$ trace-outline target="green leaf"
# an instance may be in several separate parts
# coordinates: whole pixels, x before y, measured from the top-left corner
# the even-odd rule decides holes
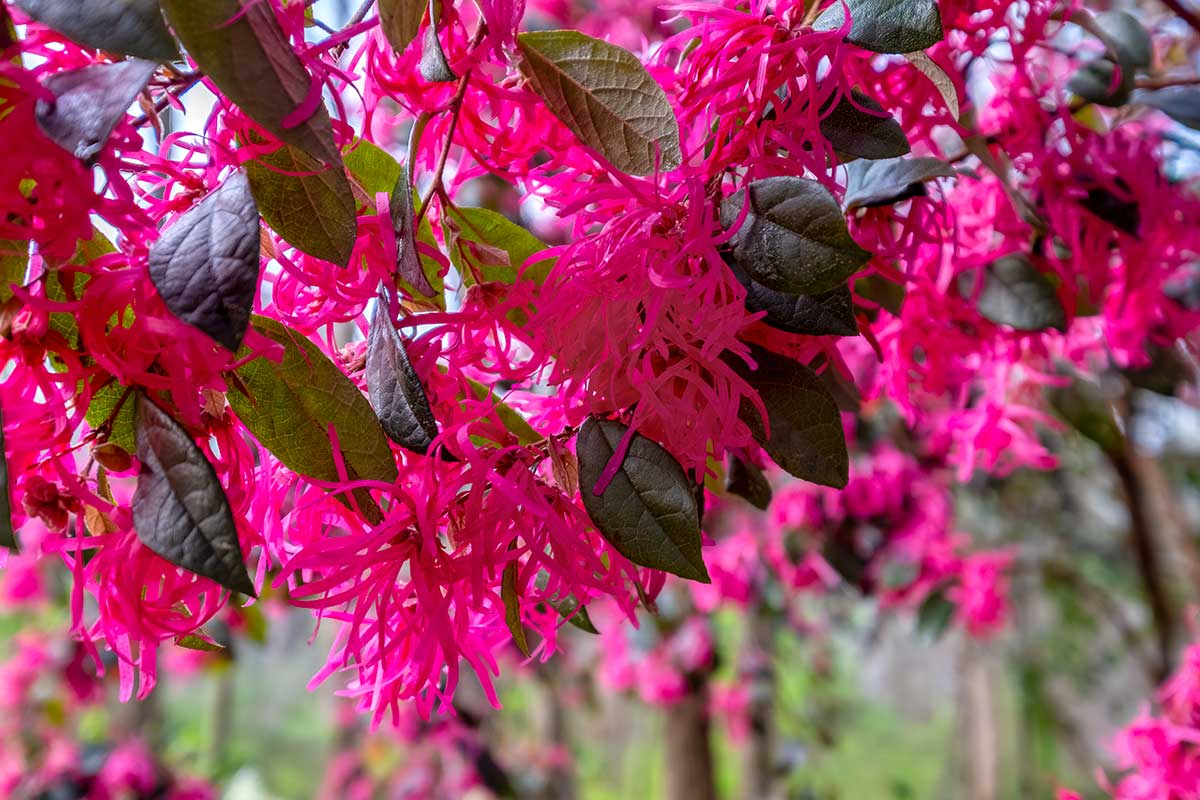
[[[730,454],[728,458],[725,481],[725,490],[744,499],[756,508],[767,510],[773,495],[772,487],[760,468],[756,465]]]
[[[168,30],[157,0],[16,0],[15,4],[32,18],[56,30],[78,43],[87,47],[157,61],[171,61],[178,57],[177,45]]]
[[[839,153],[856,158],[875,159],[898,157],[910,152],[910,145],[900,124],[873,99],[855,89],[849,96],[842,95],[830,113],[820,121],[821,133]]]
[[[94,430],[104,423],[110,416],[126,392],[126,388],[114,380],[108,383],[93,395],[85,415],[87,423]],[[128,398],[121,407],[113,421],[108,441],[115,443],[128,452],[133,452],[136,446],[135,434],[136,404]]]
[[[373,201],[375,195],[381,192],[391,192],[402,174],[402,166],[393,156],[378,146],[368,141],[360,139],[354,145],[352,150],[344,156],[345,167]]]
[[[277,138],[332,168],[340,169],[341,157],[334,141],[330,118],[323,102],[319,102],[312,114],[297,124],[290,118],[314,90],[312,77],[292,48],[269,3],[243,3],[239,0],[161,0],[168,21],[202,71],[211,79],[226,97]]]
[[[1125,438],[1114,415],[1112,407],[1100,384],[1084,377],[1076,375],[1070,384],[1063,386],[1047,387],[1045,394],[1056,414],[1079,433],[1096,444],[1106,453],[1117,453],[1123,451]]]
[[[752,182],[748,191],[750,208],[741,227],[731,241],[735,263],[749,276],[769,289],[795,295],[810,295],[828,292],[841,285],[870,259],[870,253],[858,246],[851,237],[841,209],[827,189],[816,181],[795,177],[773,177]],[[722,206],[722,222],[728,227],[735,223],[745,199],[729,197]]]
[[[393,194],[403,175],[403,168],[390,154],[370,142],[361,139],[346,157],[346,166],[352,176],[371,198],[381,192]],[[426,277],[435,294],[427,301],[445,310],[444,282],[440,272],[440,266],[435,260],[419,253],[420,262]],[[437,245],[428,216],[424,216],[417,231],[417,240],[436,250]],[[408,297],[425,296],[415,285],[399,277],[396,284]],[[398,205],[393,196],[391,205]]]
[[[0,239],[0,304],[4,303],[13,297],[11,285],[15,284],[19,286],[24,284],[28,266],[29,256],[29,243],[25,241]]]
[[[757,391],[767,412],[768,424],[764,425],[757,408],[748,400],[743,400],[739,416],[749,427],[753,436],[778,465],[794,477],[835,488],[843,488],[848,482],[848,456],[840,412],[834,398],[820,379],[809,367],[755,345],[750,345],[751,357],[758,366],[753,370],[740,359],[728,357],[728,361],[739,375]]]
[[[530,445],[542,441],[545,437],[536,431],[525,419],[522,415],[494,394],[487,386],[472,379],[467,379],[472,392],[477,400],[487,399],[493,403],[493,410],[504,425],[518,440],[521,445]]]
[[[1116,63],[1107,58],[1097,58],[1087,63],[1076,72],[1067,83],[1067,88],[1082,99],[1089,102],[1109,107],[1120,107],[1127,103],[1134,86],[1134,73],[1132,69],[1119,67]]]
[[[389,42],[397,53],[403,52],[418,34],[426,6],[425,0],[379,0],[378,5],[381,29]]]
[[[0,546],[13,551],[20,550],[12,520],[8,466],[6,451],[3,414],[0,408]]]
[[[73,267],[85,266],[101,256],[116,252],[116,248],[104,234],[93,227],[92,238],[78,241],[76,255],[63,267],[50,272],[45,276],[44,285],[47,298],[59,302],[71,302],[82,298],[90,275]],[[61,335],[71,348],[77,348],[79,335],[75,313],[62,311],[49,313],[49,328]]]
[[[866,49],[885,54],[905,54],[926,49],[942,41],[944,35],[937,0],[847,0],[852,25],[845,41]],[[845,9],[841,0],[836,0],[814,21],[814,29],[820,31],[840,30],[845,22]]]
[[[176,637],[174,640],[175,645],[181,648],[186,649],[203,652],[218,653],[222,653],[226,651],[225,647],[210,640],[194,634]]]
[[[526,230],[495,211],[482,208],[464,207],[452,207],[446,216],[454,222],[458,231],[450,247],[450,260],[468,284],[476,282],[470,265],[475,267],[483,280],[512,284],[516,283],[521,275],[539,285],[543,283],[553,264],[553,259],[541,260],[522,273],[521,269],[532,256],[545,249],[546,245]]]
[[[514,559],[507,564],[502,575],[501,595],[505,608],[505,620],[514,642],[522,654],[526,657],[530,657],[530,650],[525,629],[522,622],[520,612],[520,595],[518,585],[518,562]]]
[[[343,168],[324,165],[296,148],[284,144],[273,152],[262,154],[244,164],[252,192],[260,214],[270,227],[286,241],[311,256],[343,266],[348,265],[357,235],[356,202]]]
[[[939,589],[929,594],[922,603],[918,610],[917,617],[917,627],[919,631],[934,640],[939,639],[948,627],[954,615],[956,607],[947,597],[945,590]]]
[[[669,572],[683,578],[706,583],[710,581],[702,556],[698,509],[692,485],[677,460],[662,447],[639,434],[634,433],[620,468],[601,494],[597,495],[594,488],[629,428],[620,423],[591,416],[581,426],[576,446],[579,463],[581,494],[585,509],[601,534],[623,555],[635,564]]]
[[[543,98],[551,112],[570,128],[583,143],[597,151],[617,168],[632,175],[648,175],[657,169],[672,170],[682,163],[678,123],[664,92],[634,55],[619,47],[575,31],[560,30],[520,33],[517,38],[521,54],[520,69],[529,82],[530,88]]]
[[[392,483],[398,475],[390,445],[369,403],[353,382],[306,337],[274,320],[256,315],[251,322],[253,329],[284,346],[282,361],[273,361],[262,355],[249,361],[237,370],[238,377],[249,392],[249,397],[236,390],[228,394],[229,405],[258,441],[292,471],[321,481],[339,481],[328,429],[334,428],[350,477]],[[356,494],[361,505],[370,499],[364,491]],[[371,505],[364,505],[364,514],[372,514]],[[244,347],[238,357],[250,355]]]
[[[145,546],[171,563],[197,575],[211,579],[229,590],[253,596],[254,588],[245,565],[237,530],[227,497],[213,467],[186,429],[147,396],[138,398],[136,422],[137,456],[141,466],[131,506],[134,527],[138,538]]]
[[[1066,330],[1066,314],[1053,284],[1047,276],[1038,270],[1028,256],[1018,253],[1001,257],[983,269],[984,283],[982,290],[977,291],[975,283],[979,270],[960,273],[958,284],[960,293],[968,299],[977,297],[977,309],[983,317],[997,324],[1006,325],[1020,331],[1042,331],[1048,329]]]
[[[847,210],[885,206],[925,194],[924,183],[938,178],[952,177],[956,174],[952,166],[939,159],[927,157],[854,162],[847,167],[848,174],[845,201]]]
[[[1200,130],[1200,87],[1194,86],[1172,87],[1140,95],[1136,98],[1136,102],[1156,109],[1166,114],[1177,122],[1195,130]]]

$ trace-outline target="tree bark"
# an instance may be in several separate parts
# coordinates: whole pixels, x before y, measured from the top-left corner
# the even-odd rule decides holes
[[[744,757],[742,797],[746,800],[769,800],[775,797],[776,759],[776,735],[774,715],[775,685],[774,657],[775,653],[774,634],[775,630],[774,617],[765,609],[759,607],[750,611],[748,618],[749,627],[739,666],[739,677],[749,689],[749,706],[748,710],[749,736]]]
[[[666,800],[717,800],[711,742],[710,720],[708,713],[708,675],[689,675],[687,694],[678,702],[665,710],[665,766]]]

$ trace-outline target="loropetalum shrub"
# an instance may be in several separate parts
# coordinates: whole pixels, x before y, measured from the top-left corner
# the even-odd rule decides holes
[[[975,554],[952,527],[947,480],[1055,465],[1039,434],[1056,425],[1043,390],[1114,367],[1139,368],[1198,328],[1192,263],[1200,246],[1200,203],[1173,163],[1172,123],[1198,124],[1196,89],[1172,81],[1196,34],[1172,14],[1094,13],[1078,2],[855,0],[842,4],[699,2],[366,2],[340,30],[322,23],[322,4],[268,0],[14,0],[2,6],[0,212],[5,505],[0,523],[13,567],[46,558],[71,571],[73,632],[98,662],[101,647],[114,652],[126,697],[151,691],[161,647],[204,640],[206,622],[259,596],[310,609],[337,633],[325,670],[378,723],[413,702],[424,715],[447,707],[464,666],[491,692],[499,651],[509,645],[549,659],[564,620],[590,627],[588,604],[608,602],[613,625],[656,597],[668,573],[736,596],[737,547],[763,548],[761,563],[797,589],[838,579],[819,552],[797,562],[762,534],[705,543],[706,504],[768,501],[767,465],[801,481],[771,512],[807,525],[884,518],[893,526],[889,560],[865,567],[886,597],[915,606],[937,591],[974,633],[988,633],[1002,620],[1005,553]],[[915,457],[869,443],[859,408],[893,406]],[[216,99],[206,119],[190,105],[201,84]],[[910,569],[899,581],[877,574],[898,555]]]

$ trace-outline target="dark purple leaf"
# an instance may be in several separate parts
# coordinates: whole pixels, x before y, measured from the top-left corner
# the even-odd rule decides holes
[[[832,110],[820,122],[821,133],[833,146],[837,152],[856,158],[869,159],[882,159],[902,156],[910,152],[910,145],[900,124],[873,99],[857,90],[852,90],[851,95],[842,95]]]
[[[818,295],[796,295],[775,291],[752,279],[734,263],[730,261],[730,266],[736,277],[746,290],[745,308],[752,313],[767,312],[762,322],[774,328],[797,334],[851,336],[858,334],[858,326],[854,315],[853,300],[849,288],[842,286]]]
[[[1136,98],[1136,102],[1158,109],[1180,123],[1195,130],[1200,130],[1200,87],[1194,86],[1172,87],[1140,95]]]
[[[959,291],[966,298],[977,299],[977,308],[981,316],[997,324],[1006,325],[1020,331],[1042,331],[1048,329],[1066,330],[1066,314],[1054,286],[1046,275],[1040,272],[1028,256],[1018,253],[1002,257],[983,268],[984,286],[977,290],[975,284],[979,270],[960,273],[958,284]]]
[[[200,576],[208,578],[233,591],[253,596],[254,589],[245,565],[232,512],[224,491],[213,467],[185,429],[146,396],[139,397],[137,415],[137,455],[141,465],[137,486],[132,501],[133,524],[139,540],[150,549],[173,564]]]
[[[845,0],[834,0],[814,22],[814,28],[819,31],[840,30],[845,23],[845,11],[849,10],[851,25],[845,41],[870,50],[881,53],[907,54],[927,49],[941,41],[944,34],[937,0]]]
[[[35,111],[38,125],[51,140],[83,161],[90,161],[103,149],[113,130],[150,79],[157,67],[154,62],[133,59],[121,62],[98,64],[54,74],[44,80],[43,85],[55,96],[52,101],[38,100]]]
[[[581,495],[585,509],[599,531],[619,552],[634,563],[705,583],[710,581],[702,556],[699,516],[693,485],[676,459],[663,448],[640,434],[634,434],[620,468],[601,494],[597,495],[595,489],[601,476],[628,429],[619,422],[593,417],[587,417],[580,430],[576,446],[579,463]]]
[[[751,463],[731,454],[727,462],[725,485],[726,491],[740,497],[761,510],[766,510],[771,502],[773,492],[770,484],[759,467]]]
[[[158,0],[16,0],[15,5],[23,10],[27,15],[86,47],[157,61],[170,61],[178,57],[178,51],[174,40],[167,28]]]
[[[425,390],[408,357],[403,340],[390,319],[385,301],[381,300],[377,304],[368,335],[365,375],[370,401],[386,435],[393,441],[406,449],[423,454],[427,453],[438,430]]]
[[[740,268],[756,281],[773,290],[793,294],[819,294],[835,289],[868,261],[871,255],[855,243],[848,230],[843,212],[829,191],[818,182],[803,178],[782,176],[753,181],[749,187],[749,210],[732,241],[734,259]],[[727,227],[735,224],[748,193],[727,198],[722,207],[722,221]]]
[[[245,175],[239,172],[233,174],[217,189],[178,218],[149,249],[150,276],[168,308],[175,316],[201,330],[232,352],[239,348],[249,323],[260,272],[260,224],[258,212]]]
[[[458,77],[448,63],[437,34],[437,26],[431,22],[424,35],[423,41],[422,54],[419,64],[419,72],[425,80],[432,82],[447,82],[456,81]]]
[[[809,367],[756,345],[750,345],[751,357],[757,364],[753,370],[741,360],[730,357],[729,364],[758,392],[769,417],[765,426],[756,407],[745,399],[739,413],[755,438],[777,464],[794,477],[835,488],[843,488],[848,480],[848,456],[841,416],[837,403],[823,382]]]
[[[397,243],[397,262],[396,267],[398,275],[420,293],[433,298],[437,293],[426,275],[416,247],[417,239],[414,228],[413,192],[408,164],[404,166],[392,191],[389,210]]]
[[[334,140],[329,115],[310,74],[293,49],[268,2],[243,3],[238,0],[161,0],[168,20],[198,66],[226,97],[277,138],[327,165],[340,168],[341,157]],[[297,120],[310,103],[313,111]]]
[[[953,167],[937,158],[921,157],[923,158],[895,159],[854,162],[847,167],[847,186],[844,200],[847,210],[885,206],[925,194],[924,183],[940,177],[951,177],[955,175]]]

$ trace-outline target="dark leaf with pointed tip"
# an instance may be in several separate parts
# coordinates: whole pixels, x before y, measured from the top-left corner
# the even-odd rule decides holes
[[[1068,81],[1067,88],[1082,99],[1102,106],[1119,107],[1127,103],[1134,86],[1134,71],[1127,66],[1121,67],[1110,59],[1102,57],[1087,62]]]
[[[731,241],[735,263],[750,277],[770,289],[796,295],[826,293],[841,285],[870,259],[870,253],[858,246],[850,235],[844,215],[833,196],[819,182],[796,177],[775,177],[754,181],[748,189],[750,208],[741,227]],[[745,193],[728,198],[722,206],[722,221],[727,227],[735,224],[746,197]]]
[[[37,100],[35,112],[37,123],[46,136],[80,160],[90,161],[104,148],[114,128],[124,117],[129,107],[144,88],[158,65],[154,62],[134,59],[120,62],[97,64],[53,74],[42,83],[55,97],[51,101]]]
[[[356,202],[342,166],[327,166],[294,147],[283,145],[272,152],[258,155],[244,164],[257,207],[266,223],[285,241],[309,255],[343,266],[348,265],[357,237]]]
[[[1119,61],[1132,69],[1149,67],[1153,59],[1153,41],[1148,31],[1134,15],[1122,10],[1110,10],[1096,15],[1095,23],[1099,30],[1111,41]]]
[[[158,0],[16,0],[15,5],[23,10],[27,15],[84,46],[161,62],[174,60],[179,55],[176,43],[167,28]]]
[[[12,521],[8,466],[5,445],[4,423],[2,412],[0,412],[0,546],[16,551],[19,547]]]
[[[1045,394],[1056,414],[1082,435],[1096,444],[1106,453],[1120,453],[1125,445],[1125,437],[1113,412],[1112,401],[1107,397],[1101,384],[1083,376],[1075,375],[1070,383],[1064,386],[1046,387]]]
[[[640,434],[633,434],[624,461],[612,480],[599,496],[594,492],[597,483],[628,429],[621,422],[587,417],[580,430],[576,447],[579,464],[581,495],[585,509],[599,531],[622,555],[637,564],[706,583],[710,581],[702,556],[698,510],[692,484],[676,459],[663,448]]]
[[[850,43],[875,52],[890,54],[904,54],[924,50],[942,41],[944,35],[937,0],[845,0],[850,13],[851,27],[846,39]],[[819,31],[840,30],[845,22],[846,9],[841,0],[836,0],[814,21],[814,28]]]
[[[1045,274],[1039,271],[1027,255],[1017,253],[1001,257],[984,268],[984,285],[980,291],[975,285],[978,271],[970,271],[959,274],[959,292],[968,299],[977,297],[977,309],[983,317],[997,324],[1006,325],[1021,331],[1041,331],[1049,329],[1066,330],[1066,314],[1054,286]]]
[[[843,488],[848,480],[848,456],[840,412],[835,400],[820,379],[809,367],[756,345],[750,345],[751,356],[758,366],[753,370],[740,359],[729,357],[728,364],[758,392],[767,412],[768,424],[764,425],[757,408],[748,400],[744,400],[738,416],[749,426],[753,436],[778,465],[794,477],[835,488]]]
[[[1079,200],[1079,204],[1091,213],[1116,228],[1134,237],[1139,237],[1141,228],[1140,205],[1135,201],[1128,199],[1129,195],[1123,197],[1102,186],[1096,186],[1088,190],[1087,196]],[[1117,182],[1120,188],[1128,193],[1129,187],[1118,177]]]
[[[555,595],[545,601],[568,622],[578,629],[594,635],[600,634],[591,619],[586,606],[581,605],[574,595],[569,593],[564,596]],[[544,593],[549,583],[549,575],[545,572],[539,572],[534,583],[538,590]]]
[[[368,336],[365,376],[370,402],[386,435],[394,442],[411,451],[426,455],[438,430],[425,390],[418,375],[409,360],[403,340],[389,318],[385,304],[381,301],[377,305]]]
[[[515,559],[507,564],[502,574],[501,595],[505,608],[505,621],[516,646],[525,657],[529,657],[530,651],[527,635],[521,618],[520,607],[520,594],[518,585],[519,565]]]
[[[246,568],[232,513],[227,498],[213,467],[185,429],[146,396],[138,399],[137,420],[137,456],[141,465],[136,489],[132,499],[133,524],[139,540],[151,550],[173,564],[200,576],[208,578],[231,590],[253,596],[254,589]]]
[[[424,15],[427,3],[422,0],[379,0],[378,5],[380,20],[380,26],[385,36],[397,53],[403,52],[417,35]]]
[[[239,0],[161,0],[167,18],[175,32],[199,67],[224,95],[275,137],[327,165],[340,168],[341,158],[335,143],[330,118],[323,102],[318,102],[312,113],[302,120],[295,120],[296,112],[319,88],[295,52],[275,16],[272,4],[263,2],[243,3]]]
[[[247,360],[236,372],[250,396],[235,390],[226,395],[230,406],[254,437],[291,471],[323,481],[337,482],[343,479],[331,447],[332,427],[350,478],[392,483],[398,475],[390,445],[369,403],[354,383],[308,338],[277,321],[256,315],[252,320],[253,329],[284,347],[281,361],[263,356]],[[380,513],[367,492],[359,489],[354,495],[367,520],[377,521]],[[249,349],[243,348],[238,358],[250,356]]]
[[[633,54],[613,44],[570,30],[524,32],[517,36],[521,54],[520,67],[530,86],[546,103],[548,108],[585,144],[598,152],[619,169],[632,175],[649,175],[657,169],[674,170],[682,161],[677,119],[664,91]]]
[[[1158,109],[1179,123],[1195,130],[1200,130],[1200,87],[1194,86],[1172,87],[1140,95],[1136,98],[1136,102]]]
[[[179,217],[149,249],[149,275],[170,311],[181,320],[199,329],[233,352],[239,348],[248,326],[260,275],[260,224],[258,212],[245,175],[239,172],[231,175],[221,186]]]
[[[756,508],[766,511],[771,501],[773,492],[770,484],[759,467],[731,454],[727,462],[725,482],[725,490],[744,499]]]
[[[917,617],[917,629],[929,638],[935,640],[939,639],[949,626],[957,607],[953,602],[949,600],[944,590],[940,589],[929,594],[919,607]]]
[[[821,133],[839,153],[857,158],[868,159],[882,159],[902,156],[910,152],[910,145],[904,132],[897,120],[886,113],[876,101],[857,90],[852,90],[850,96],[842,95],[830,113],[820,121]]]
[[[430,25],[425,32],[422,45],[422,53],[419,65],[419,72],[425,80],[432,82],[452,82],[459,78],[449,65],[437,34],[436,26]]]
[[[425,296],[432,297],[438,293],[427,278],[417,250],[417,241],[414,229],[413,191],[408,168],[403,168],[392,189],[389,208],[397,245],[397,261],[396,268],[398,276]]]
[[[840,286],[828,292],[816,295],[794,295],[775,291],[752,279],[734,263],[730,263],[731,270],[746,290],[745,308],[752,313],[767,312],[762,322],[776,329],[797,334],[851,336],[858,334],[858,326],[854,315],[853,300],[848,286]]]
[[[925,194],[924,183],[938,178],[953,177],[956,173],[950,165],[939,159],[927,157],[854,162],[847,167],[848,173],[846,193],[844,200],[847,211],[889,205]]]

